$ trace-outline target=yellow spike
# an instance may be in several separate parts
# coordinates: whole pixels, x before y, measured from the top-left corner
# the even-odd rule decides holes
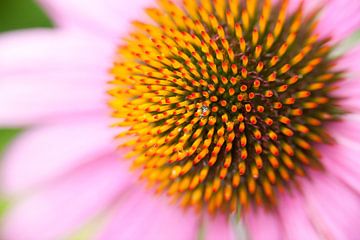
[[[173,181],[173,182],[170,186],[168,190],[168,195],[172,195],[176,193],[176,191],[177,193],[179,188],[180,182],[181,181]]]
[[[216,50],[215,52],[216,54],[216,58],[221,61],[225,60],[224,59],[224,56],[222,52],[220,50]]]
[[[240,24],[238,23],[235,24],[235,30],[236,36],[239,40],[240,39],[243,37],[243,32]]]
[[[290,64],[286,64],[280,69],[279,73],[280,71],[280,74],[283,74],[289,71],[291,67],[291,65]]]
[[[287,38],[286,41],[286,42],[289,46],[292,45],[292,44],[295,40],[297,36],[297,34],[295,33],[290,33]]]
[[[164,25],[169,27],[173,27],[175,26],[174,24],[168,16],[162,13],[159,9],[155,8],[146,8],[145,11],[150,17],[160,25]]]
[[[311,149],[311,145],[303,139],[299,138],[295,138],[295,140],[294,140],[296,144],[302,148],[307,150]]]
[[[263,15],[261,17],[260,15],[259,24],[260,34],[263,34],[265,30],[266,26],[266,24],[267,24],[265,19]]]
[[[277,38],[280,34],[283,28],[285,20],[288,3],[288,0],[284,0],[282,3],[278,18],[278,20],[275,25],[274,32],[275,38]]]
[[[202,197],[203,190],[202,188],[198,188],[192,193],[191,200],[191,204],[193,205],[197,205],[200,201]]]
[[[212,25],[213,30],[217,30],[217,29],[219,25],[219,24],[216,17],[213,15],[210,15],[209,17],[211,27]]]
[[[223,168],[220,170],[219,177],[221,180],[225,179],[226,175],[227,175],[228,169],[227,168]]]
[[[257,29],[254,29],[252,33],[252,43],[254,47],[258,42],[259,38],[259,33]]]
[[[220,207],[223,202],[223,198],[224,200],[223,196],[223,192],[220,190],[216,193],[215,198],[215,205],[217,208],[221,208]]]
[[[312,71],[313,71],[313,70],[315,67],[316,66],[308,65],[307,66],[301,69],[300,72],[302,75],[306,75]]]
[[[235,15],[231,12],[229,10],[226,14],[227,23],[228,25],[230,30],[233,31],[235,27],[234,16]]]
[[[183,192],[189,188],[190,182],[191,181],[190,177],[187,177],[183,178],[180,182],[179,187],[178,191],[179,189],[179,192]]]
[[[183,15],[183,11],[176,5],[171,1],[169,0],[157,0],[160,6],[168,13],[174,13],[171,15],[178,15],[182,16]],[[177,21],[176,24],[178,24]]]
[[[213,189],[213,192],[218,192],[221,186],[221,179],[217,177],[216,177],[213,182],[213,187],[212,185]]]
[[[289,172],[285,169],[287,168],[281,167],[280,166],[279,171],[281,176],[284,180],[288,181],[290,178]]]
[[[310,160],[304,153],[299,150],[295,152],[295,156],[303,163],[307,165],[310,164]]]
[[[197,175],[195,175],[192,179],[189,186],[189,190],[193,190],[194,189],[198,186],[200,182],[199,180],[199,176]]]
[[[254,165],[252,166],[251,167],[251,173],[253,177],[253,178],[257,179],[259,176],[259,172],[258,168]]]
[[[239,200],[242,205],[245,206],[247,205],[247,192],[245,187],[241,187],[239,193]]]
[[[228,201],[231,199],[232,193],[232,189],[231,185],[227,184],[225,187],[224,192],[224,198],[227,202]]]
[[[210,168],[206,167],[204,168],[200,171],[199,180],[201,182],[203,182],[207,176],[209,169]]]
[[[246,48],[246,42],[244,38],[240,38],[239,42],[240,44],[240,48],[242,52],[245,52]]]
[[[252,194],[254,194],[256,190],[256,184],[254,179],[252,178],[248,178],[248,191]]]
[[[279,163],[278,159],[274,156],[272,155],[270,155],[269,154],[268,159],[270,163],[273,168],[277,168],[279,167]]]
[[[209,200],[211,197],[213,193],[213,187],[211,183],[208,183],[205,188],[204,196],[204,200],[206,201],[210,201]]]
[[[268,197],[271,197],[273,193],[272,190],[272,188],[269,182],[265,179],[262,181],[262,183],[265,195]]]
[[[227,50],[229,58],[231,62],[234,62],[235,56],[233,50],[230,48],[228,48],[228,52]]]
[[[257,3],[257,0],[246,0],[247,11],[249,14],[250,18],[254,18],[255,14],[256,7]]]
[[[290,31],[291,33],[298,32],[299,29],[301,25],[302,11],[302,9],[298,10],[300,11],[297,11],[295,18],[290,27]]]
[[[288,44],[286,43],[284,43],[284,45],[283,43],[278,51],[278,56],[281,57],[285,54],[288,48]]]
[[[239,15],[239,9],[241,9],[240,6],[240,0],[228,0],[229,4],[230,11],[234,18],[236,19]]]
[[[249,16],[249,12],[248,14],[247,10],[243,10],[242,13],[242,22],[245,29],[245,30],[249,30],[250,21]]]
[[[257,168],[261,169],[263,165],[263,161],[261,157],[259,156],[261,155],[256,155],[255,157],[255,161]]]
[[[244,175],[246,171],[246,163],[243,161],[239,163],[238,166],[239,173],[240,175]]]
[[[211,11],[206,11],[205,7],[204,7],[205,5],[198,7],[198,12],[200,15],[203,22],[203,23],[208,24],[209,24],[209,13],[211,13]],[[195,24],[197,27],[199,27],[199,21],[195,22]],[[205,30],[204,29],[200,29],[198,28],[199,33],[200,32]]]
[[[273,168],[268,168],[266,173],[269,180],[272,184],[275,184],[276,182],[276,176],[274,171]]]
[[[238,205],[238,199],[236,195],[232,195],[230,202],[230,206],[229,208],[231,213],[236,213],[237,210],[239,206],[238,207],[239,203]]]
[[[266,41],[266,45],[265,43],[266,49],[267,50],[269,50],[272,46],[275,40],[273,35],[270,33],[267,35]]]
[[[283,21],[278,20],[276,24],[275,23],[274,34],[275,38],[277,38],[279,36],[283,26]]]
[[[263,46],[260,45],[256,46],[255,51],[255,58],[259,58],[262,52],[262,47]]]
[[[192,19],[198,19],[197,11],[198,7],[196,3],[196,1],[190,0],[183,0],[183,4],[185,8],[185,9],[189,14]]]
[[[207,149],[204,149],[197,155],[193,161],[194,161],[194,165],[195,164],[199,163],[208,153],[210,151],[206,148]]]
[[[217,32],[221,39],[225,39],[225,32],[222,26],[218,26],[217,28]]]
[[[202,1],[201,2],[201,6],[199,7],[202,7],[209,13],[213,12],[212,4],[212,0],[204,0]]]
[[[226,1],[225,0],[213,0],[213,2],[216,12],[222,22],[223,21],[225,20]]]
[[[263,34],[265,30],[265,28],[267,24],[271,11],[271,0],[265,0],[264,3],[261,16],[260,19],[260,33]]]
[[[276,72],[274,72],[268,76],[268,81],[271,82],[275,81],[277,76]]]

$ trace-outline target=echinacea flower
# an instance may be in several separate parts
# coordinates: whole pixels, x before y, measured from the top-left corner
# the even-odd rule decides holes
[[[42,4],[52,16],[59,28],[51,30],[33,30],[6,34],[0,37],[0,71],[1,81],[0,122],[2,126],[28,127],[7,150],[2,167],[1,189],[10,202],[1,226],[1,238],[6,240],[27,239],[198,239],[239,239],[248,236],[252,239],[357,239],[360,232],[360,178],[359,149],[360,115],[359,48],[355,47],[340,56],[334,54],[340,43],[360,28],[360,2],[356,0],[289,1],[251,0],[156,1],[134,0],[128,3],[120,0],[98,1],[42,0]],[[142,182],[149,184],[146,190]]]

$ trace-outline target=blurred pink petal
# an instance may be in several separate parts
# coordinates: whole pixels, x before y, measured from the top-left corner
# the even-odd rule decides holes
[[[247,227],[249,231],[250,239],[255,240],[277,240],[282,239],[283,233],[283,229],[281,225],[280,218],[276,213],[272,212],[266,212],[262,209],[256,209],[256,211],[249,211],[245,213],[245,222]]]
[[[138,10],[148,6],[154,1],[142,0],[133,0],[126,5],[126,7],[123,6],[124,2],[120,2],[117,0],[94,0],[90,1],[82,0],[38,0],[50,14],[51,18],[54,19],[58,26],[66,28],[74,28],[83,30],[86,29],[94,34],[103,35],[114,42],[118,41],[119,38],[125,34],[127,34],[130,29],[130,21],[145,17],[145,14]]]
[[[351,74],[353,74],[350,77],[359,79],[360,77],[360,70],[358,66],[358,62],[360,61],[360,46],[357,45],[353,48],[349,49],[347,53],[346,52],[342,58],[341,57],[338,63],[343,69],[341,69],[339,70],[347,71]],[[346,89],[349,90],[351,89]]]
[[[345,118],[346,120],[345,122],[332,125],[332,127],[337,129],[336,133],[332,136],[335,137],[337,144],[335,149],[333,146],[322,146],[320,149],[323,154],[323,162],[328,172],[339,179],[345,183],[359,194],[360,194],[360,160],[358,156],[360,156],[360,143],[359,139],[360,125],[360,115],[350,115]]]
[[[283,196],[279,203],[279,213],[284,231],[282,234],[284,239],[299,240],[306,239],[311,240],[315,240],[319,239],[321,235],[317,232],[315,228],[312,224],[306,213],[306,208],[303,197],[299,194],[295,194],[295,196]]]
[[[349,36],[360,28],[360,15],[358,14],[360,10],[360,1],[356,0],[327,0],[323,11],[320,16],[319,20],[318,31],[321,36],[332,36],[333,40],[338,41],[342,40]]]
[[[107,111],[105,82],[109,79],[107,73],[112,57],[114,47],[103,41],[91,35],[69,31],[47,30],[35,30],[8,34],[0,38],[0,72],[1,76],[0,91],[0,124],[8,126],[26,125],[40,122],[53,121],[57,118],[70,114],[74,116],[86,113],[95,113],[103,115]]]
[[[64,239],[69,237],[79,231],[83,226],[112,205],[121,196],[125,201],[123,194],[130,186],[133,180],[126,166],[115,159],[113,155],[105,152],[88,156],[88,162],[68,172],[60,178],[48,182],[39,189],[30,193],[26,198],[20,199],[6,216],[6,221],[2,226],[1,234],[2,239],[17,240]]]
[[[153,193],[142,190],[140,186],[136,186],[137,188],[132,189],[122,195],[119,199],[118,206],[114,211],[111,217],[105,227],[101,232],[99,239],[107,239],[111,240],[120,239],[138,239],[159,240],[173,239],[176,240],[189,240],[197,238],[200,221],[197,215],[190,211],[185,213],[183,209],[170,205],[168,198],[153,195]]]
[[[359,194],[354,192],[349,187],[333,177],[316,173],[313,175],[314,181],[304,183],[305,197],[309,216],[312,220],[312,221],[322,233],[325,239],[357,239],[359,234],[360,221],[358,221],[360,214],[360,207]]]
[[[229,219],[228,219],[224,216],[221,215],[216,217],[211,217],[205,218],[204,225],[204,232],[205,236],[204,236],[206,240],[216,240],[220,239],[225,240],[235,240],[235,232],[231,223]],[[237,224],[241,224],[241,221],[240,223]]]
[[[35,127],[18,137],[8,150],[4,158],[2,166],[2,189],[8,193],[18,193],[32,187],[37,184],[45,183],[55,177],[59,177],[68,171],[92,161],[93,156],[103,152],[113,150],[114,146],[111,141],[114,134],[107,126],[106,120],[98,117],[93,117],[91,121],[74,120],[66,124],[59,124],[48,126]]]
[[[346,108],[347,111],[353,112],[360,113],[360,90],[359,86],[360,78],[360,71],[359,67],[360,57],[360,47],[358,46],[352,49],[351,49],[340,59],[338,64],[339,66],[339,70],[348,72],[346,78],[341,84],[338,89],[333,93],[342,98],[341,102],[342,106]]]

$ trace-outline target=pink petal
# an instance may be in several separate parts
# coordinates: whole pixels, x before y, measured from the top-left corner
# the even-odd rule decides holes
[[[87,163],[92,160],[92,156],[98,152],[109,151],[115,149],[112,138],[115,135],[107,125],[107,120],[97,117],[93,117],[91,121],[83,119],[74,120],[67,124],[62,124],[40,127],[36,127],[27,131],[18,138],[5,154],[1,170],[3,171],[1,183],[3,191],[5,191],[9,194],[14,194],[56,177],[60,176],[69,170]]]
[[[335,124],[331,125],[331,129],[335,129],[332,132],[333,137],[336,139],[337,143],[333,146],[322,146],[320,149],[323,157],[322,160],[328,172],[339,179],[345,183],[354,190],[360,194],[360,161],[358,156],[360,155],[360,143],[359,139],[360,125],[360,115],[348,115],[342,122]]]
[[[360,29],[360,16],[357,14],[360,9],[360,2],[357,0],[289,0],[289,12],[295,12],[298,8],[299,4],[303,3],[305,13],[313,13],[314,10],[320,9],[318,21],[320,21],[315,31],[322,37],[327,37],[331,36],[334,41],[336,42],[340,41],[349,36],[356,31]]]
[[[56,181],[50,182],[41,189],[33,192],[18,202],[8,211],[4,217],[0,237],[2,239],[20,240],[57,239],[66,239],[106,209],[112,206],[115,200],[121,198],[122,194],[131,186],[133,179],[127,171],[127,166],[115,160],[113,155],[107,155],[103,152],[94,153],[89,162]]]
[[[301,3],[302,5],[303,3],[303,9],[306,14],[311,13],[316,9],[320,7],[321,6],[325,6],[329,0],[291,0],[289,1],[288,2],[288,12],[293,14],[296,10],[297,11]],[[274,3],[282,2],[282,0],[275,0]]]
[[[105,40],[99,37],[85,33],[82,31],[54,29],[34,29],[7,33],[2,35],[0,39],[1,55],[0,62],[1,66],[0,73],[18,73],[18,71],[23,71],[27,73],[43,70],[47,72],[71,70],[72,71],[83,70],[90,71],[93,75],[93,70],[103,70],[109,68],[108,64],[105,60],[111,60],[117,47],[110,44]],[[93,78],[86,81],[94,82]],[[68,63],[71,59],[71,64]],[[84,79],[79,80],[84,81]]]
[[[336,138],[338,143],[345,145],[352,146],[355,148],[357,147],[352,145],[356,144],[360,144],[359,140],[360,122],[360,114],[356,113],[351,113],[343,116],[341,121],[338,122],[330,125],[328,128],[329,130],[327,131],[332,131],[331,134]],[[353,142],[350,144],[347,142],[343,142],[345,138],[349,140]]]
[[[106,111],[106,81],[112,78],[107,74],[107,70],[112,66],[112,58],[114,46],[95,37],[78,32],[54,30],[36,30],[32,31],[19,32],[3,35],[0,39],[0,74],[1,78],[0,85],[0,124],[11,126],[30,124],[41,121],[53,121],[64,115]]]
[[[214,217],[206,216],[204,222],[205,239],[208,240],[216,240],[220,239],[225,240],[234,240],[235,238],[235,231],[229,219],[223,215],[222,215]]]
[[[335,91],[334,90],[334,95],[339,97],[344,98],[340,103],[346,109],[351,112],[355,112],[360,113],[360,70],[358,64],[360,61],[360,46],[350,49],[348,53],[347,53],[339,60],[338,65],[339,70],[346,72],[346,79],[339,84],[339,88]]]
[[[50,14],[57,24],[62,27],[78,28],[110,38],[116,42],[125,34],[129,31],[131,21],[136,19],[137,20],[144,18],[144,8],[150,5],[152,1],[142,0],[133,0],[129,3],[123,1],[113,0],[94,0],[90,1],[82,0],[38,0]]]
[[[360,61],[360,45],[358,45],[353,48],[349,49],[347,53],[342,56],[338,62],[338,66],[339,70],[342,70],[347,72],[350,77],[359,77],[360,73],[360,70],[358,66],[358,62]]]
[[[311,182],[304,182],[303,186],[304,186],[305,197],[308,210],[308,215],[312,220],[313,223],[326,239],[357,239],[359,235],[360,224],[359,220],[360,212],[360,197],[343,183],[332,177],[322,173],[317,172],[312,175],[314,180]]]
[[[280,217],[273,212],[266,212],[261,208],[255,210],[251,209],[250,211],[245,213],[245,221],[250,237],[250,239],[255,240],[277,240],[282,239],[283,229],[281,225],[281,221]]]
[[[360,1],[356,0],[328,0],[325,6],[323,11],[320,16],[319,20],[319,24],[317,29],[321,36],[332,36],[335,41],[340,41],[347,37],[356,31],[360,29],[360,16],[358,13],[360,10]]]
[[[117,208],[105,226],[105,227],[100,235],[97,239],[106,239],[110,240],[121,239],[136,239],[159,240],[171,239],[174,240],[189,240],[197,238],[199,227],[198,215],[191,211],[186,212],[180,207],[169,204],[169,199],[161,196],[156,196],[151,192],[142,190],[142,188],[137,188],[131,191],[121,199]]]
[[[360,113],[360,76],[349,76],[349,77],[339,84],[339,88],[335,91],[334,90],[333,95],[340,98],[339,104],[346,110],[350,112]]]
[[[306,210],[306,206],[303,198],[300,193],[296,192],[298,193],[292,194],[296,196],[290,196],[289,193],[284,194],[280,199],[279,204],[279,212],[282,222],[284,229],[284,239],[299,240],[307,239],[310,240],[316,240],[320,238],[320,236],[315,229],[307,215]]]

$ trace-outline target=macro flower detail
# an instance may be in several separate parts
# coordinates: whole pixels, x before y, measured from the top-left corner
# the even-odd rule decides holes
[[[232,213],[252,203],[269,207],[276,203],[276,193],[280,189],[289,188],[296,175],[307,175],[308,168],[321,169],[321,158],[313,143],[330,143],[331,139],[324,129],[324,124],[339,118],[342,112],[338,106],[337,99],[330,94],[341,78],[341,72],[334,69],[336,59],[330,57],[332,46],[328,39],[319,37],[314,31],[316,24],[316,12],[305,14],[301,5],[287,16],[289,1],[280,1],[274,4],[269,0],[263,1],[185,1],[182,7],[170,1],[162,0],[158,8],[147,8],[146,12],[155,23],[134,22],[135,29],[126,40],[126,44],[120,47],[118,58],[111,72],[115,78],[111,83],[114,88],[109,92],[113,97],[110,103],[114,110],[114,117],[125,119],[117,125],[130,127],[128,131],[122,132],[118,137],[129,136],[131,140],[122,145],[133,149],[129,156],[134,158],[133,167],[143,167],[142,176],[159,190],[174,196],[185,206],[190,205],[200,208],[206,203],[210,212],[216,212],[218,208]]]
[[[249,239],[253,240],[358,239],[360,228],[360,140],[358,134],[360,130],[360,48],[358,35],[360,28],[360,2],[355,0],[133,0],[128,3],[122,0],[37,0],[54,22],[54,28],[23,30],[0,34],[0,128],[9,127],[23,129],[5,149],[0,165],[0,240],[46,240],[61,239],[138,240],[228,240]]]

